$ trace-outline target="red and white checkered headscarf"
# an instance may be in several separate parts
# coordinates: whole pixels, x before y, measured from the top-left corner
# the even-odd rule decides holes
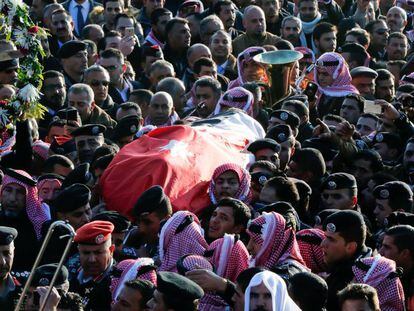
[[[213,251],[212,255],[209,259],[212,264],[215,268],[216,274],[233,282],[235,282],[239,274],[243,271],[248,268],[249,254],[246,247],[241,240],[236,240],[235,235],[229,234],[225,234],[223,238],[218,239],[212,242],[208,248],[207,253],[209,251]]]
[[[396,271],[396,263],[393,261],[379,255],[374,257],[364,258],[358,260],[352,268],[355,282],[367,284],[375,288],[377,291],[380,304],[380,309],[383,311],[401,311],[405,310],[404,303],[404,291],[400,280]]]
[[[324,239],[325,235],[324,231],[317,229],[306,229],[296,232],[296,238],[300,252],[305,262],[307,267],[310,268],[313,273],[327,272],[327,266],[323,258],[323,251],[320,245]]]
[[[255,256],[250,258],[250,267],[263,267],[267,269],[271,269],[280,264],[282,264],[288,260],[294,260],[306,267],[306,265],[300,253],[294,232],[291,227],[286,227],[286,222],[283,216],[275,212],[268,213],[264,213],[249,224],[247,232],[251,239],[261,247],[259,251]]]
[[[197,269],[203,269],[207,270],[212,271],[214,270],[212,265],[204,256],[200,255],[188,255],[182,260],[182,264],[184,268],[188,271],[191,271]]]
[[[38,154],[43,160],[46,160],[48,158],[49,154],[49,152],[50,144],[42,141],[43,140],[36,140],[33,144],[33,149],[34,153]]]
[[[316,62],[316,65],[314,70],[315,80],[319,87],[319,92],[320,92],[328,96],[337,97],[342,97],[352,93],[359,94],[359,91],[351,84],[352,78],[345,60],[341,55],[335,52],[327,52],[320,56]],[[318,83],[318,76],[317,67],[322,67],[326,69],[329,74],[333,77],[333,82],[331,86],[325,87],[321,87]]]
[[[177,268],[176,265],[178,260],[184,255],[193,254],[202,255],[208,246],[207,242],[205,241],[199,220],[196,215],[188,211],[179,211],[172,215],[172,216],[162,227],[159,239],[159,254],[161,262],[161,265],[158,270],[161,271],[166,271],[177,272]]]
[[[252,93],[246,89],[242,87],[236,87],[226,91],[221,97],[217,103],[214,111],[212,115],[216,115],[222,112],[222,107],[231,107],[240,109],[253,118],[253,112],[254,98]]]
[[[122,260],[116,265],[115,269],[122,271],[120,277],[112,277],[111,280],[110,290],[112,294],[112,298],[114,302],[124,286],[124,283],[131,280],[140,279],[147,280],[156,286],[157,284],[157,280],[156,271],[153,269],[146,269],[143,267],[154,266],[154,261],[150,258],[144,258]]]
[[[38,190],[36,186],[33,187],[26,184],[21,181],[10,176],[5,173],[2,183],[2,190],[7,184],[15,183],[25,188],[26,190],[26,212],[29,219],[32,223],[37,239],[39,239],[42,237],[41,230],[42,226],[45,221],[50,220],[50,212],[49,208],[47,204],[42,204],[38,196]],[[26,172],[22,170],[14,170],[25,177],[32,179],[32,177]]]
[[[209,187],[209,195],[212,203],[217,205],[216,181],[222,174],[228,171],[234,171],[238,177],[240,186],[235,195],[234,198],[239,200],[245,203],[249,203],[251,198],[250,189],[251,177],[248,171],[237,164],[233,163],[226,163],[216,168],[211,179]]]
[[[253,57],[256,55],[266,52],[266,51],[263,47],[259,47],[255,46],[254,47],[250,47],[246,49],[238,55],[237,59],[238,77],[237,79],[230,82],[228,88],[229,89],[240,86],[249,81],[245,81],[243,78],[244,72],[243,73],[244,68],[244,64],[247,62],[254,62]],[[269,79],[266,73],[265,75],[261,77],[261,81],[259,82],[263,82],[267,84],[269,83]],[[264,64],[256,63],[260,66],[265,70],[266,70],[266,66]]]

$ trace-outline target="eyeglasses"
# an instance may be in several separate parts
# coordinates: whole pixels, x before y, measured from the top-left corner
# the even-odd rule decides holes
[[[377,34],[385,34],[385,33],[389,34],[390,32],[390,30],[388,29],[379,29],[375,31]]]
[[[107,67],[103,66],[106,70],[111,71],[117,70],[116,69],[120,66],[116,65],[113,65],[109,66],[105,66]]]
[[[110,82],[108,81],[102,81],[94,80],[90,82],[90,85],[95,87],[102,86],[106,87],[108,86]]]

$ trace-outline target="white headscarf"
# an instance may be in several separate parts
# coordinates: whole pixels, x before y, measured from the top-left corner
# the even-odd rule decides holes
[[[262,283],[264,284],[271,294],[272,298],[272,311],[299,311],[301,310],[293,301],[288,294],[287,289],[285,282],[281,277],[274,273],[269,271],[262,271],[264,272],[257,273],[251,280],[246,290],[245,295],[245,304],[244,311],[250,311],[250,294],[251,288],[259,285]]]

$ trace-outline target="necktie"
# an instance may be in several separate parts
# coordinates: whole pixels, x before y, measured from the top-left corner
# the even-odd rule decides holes
[[[78,10],[77,15],[77,26],[78,34],[80,37],[81,33],[81,32],[85,24],[85,23],[82,12],[82,6],[80,5],[78,5],[76,6]]]

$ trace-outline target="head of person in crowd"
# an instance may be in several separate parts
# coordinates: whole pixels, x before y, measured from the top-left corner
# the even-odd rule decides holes
[[[356,259],[362,252],[366,251],[365,240],[366,242],[366,226],[363,218],[361,214],[353,210],[342,210],[332,214],[326,218],[323,224],[323,228],[326,236],[321,245],[324,252],[324,260],[330,270],[332,269],[337,265],[341,263]]]
[[[375,98],[378,99],[382,99],[388,101],[386,102],[390,102],[394,99],[395,95],[395,83],[396,81],[394,76],[391,72],[386,69],[379,69],[376,71],[378,75],[375,81]]]
[[[173,66],[170,62],[163,60],[158,60],[151,64],[148,72],[148,76],[151,83],[151,90],[155,90],[159,82],[163,79],[167,77],[175,77],[175,71]]]
[[[313,41],[320,55],[327,52],[333,52],[336,50],[337,40],[337,27],[327,22],[323,22],[316,25],[313,31]]]
[[[87,26],[86,24],[82,30],[81,38],[84,40],[90,40],[96,44],[97,46],[99,42],[104,36],[104,32],[101,26],[96,24],[88,24]]]
[[[368,53],[364,47],[358,43],[347,43],[338,49],[345,60],[349,66],[350,70],[360,66],[366,66],[370,59],[370,57]]]
[[[289,110],[277,109],[279,110],[275,110],[270,114],[269,121],[269,128],[279,124],[283,124],[288,125],[291,129],[295,137],[298,135],[300,120],[298,116],[293,112]]]
[[[66,98],[66,89],[65,80],[63,74],[57,71],[52,70],[44,72],[43,76],[42,93],[43,94],[42,101],[46,106],[52,109],[57,110],[63,108]]]
[[[124,117],[131,115],[135,115],[144,119],[148,116],[148,108],[152,98],[153,94],[150,90],[142,89],[137,89],[139,90],[134,90],[130,93],[129,102],[121,104],[117,110],[116,115],[116,120],[118,121]]]
[[[15,248],[14,241],[18,234],[17,230],[13,228],[4,226],[0,226],[0,253],[1,265],[0,282],[3,284],[4,281],[10,278],[10,274],[12,270],[14,256],[14,252]]]
[[[90,40],[86,40],[86,39],[81,42],[84,42],[87,46],[87,51],[88,67],[94,65],[99,55],[98,56],[97,44]]]
[[[269,161],[273,163],[278,166],[280,165],[279,154],[281,148],[279,144],[275,140],[268,138],[260,139],[253,142],[248,146],[247,151],[251,152],[254,156],[256,161],[264,160]]]
[[[209,43],[209,47],[212,55],[212,59],[215,61],[218,66],[226,62],[229,58],[232,52],[232,42],[231,37],[225,30],[219,30],[212,35]]]
[[[386,65],[386,69],[391,72],[394,77],[394,82],[395,80],[396,85],[402,85],[401,80],[404,75],[402,71],[404,67],[407,63],[405,60],[397,60],[393,61],[387,61]]]
[[[43,174],[38,178],[37,183],[37,185],[39,197],[40,200],[50,205],[51,200],[52,201],[59,191],[61,186],[64,179],[65,178],[61,176],[56,174]]]
[[[361,310],[372,311],[381,311],[377,292],[374,288],[369,285],[365,284],[352,283],[346,286],[345,288],[338,292],[339,304],[341,311]]]
[[[356,125],[359,119],[364,112],[365,99],[360,95],[356,94],[348,94],[345,98],[341,106],[340,112],[340,116],[342,117],[351,124]]]
[[[412,226],[408,225],[396,225],[386,230],[381,246],[379,250],[380,254],[385,257],[395,261],[396,265],[403,268],[405,275],[409,275],[413,271],[414,267],[414,250],[412,241],[414,237],[414,230]]]
[[[161,47],[157,45],[152,45],[154,46],[143,46],[142,49],[142,68],[146,76],[149,77],[150,75],[150,69],[152,64],[158,60],[163,60],[164,56]]]
[[[370,43],[369,47],[370,51],[380,52],[384,52],[390,32],[389,28],[385,20],[381,19],[377,19],[368,23],[365,28],[366,30],[370,35]]]
[[[112,133],[112,141],[114,142],[121,148],[133,141],[136,134],[141,128],[143,123],[143,119],[135,115],[131,115],[123,118],[119,120]]]
[[[4,40],[0,40],[0,48],[2,52],[1,54],[3,61],[0,62],[0,84],[6,84],[15,85],[18,80],[18,74],[17,72],[20,66],[19,63],[19,58],[23,55],[18,52],[14,44],[12,42]]]
[[[265,271],[263,268],[257,267],[249,267],[240,273],[236,279],[235,283],[236,285],[236,291],[232,298],[232,302],[234,303],[234,310],[237,311],[244,311],[244,295],[247,288],[251,280],[257,273]]]
[[[71,40],[64,43],[60,48],[57,55],[61,62],[62,67],[66,75],[72,80],[76,83],[81,82],[84,73],[88,66],[87,52],[87,48],[86,44],[80,41]]]
[[[212,57],[210,50],[207,46],[201,43],[196,43],[189,48],[187,52],[187,62],[190,70],[194,71],[194,65],[199,59],[204,58],[211,59]]]
[[[209,189],[209,193],[210,199],[213,204],[217,204],[222,198],[228,197],[236,199],[246,203],[250,202],[250,186],[251,178],[249,173],[245,169],[240,166],[236,164],[231,163],[227,163],[220,166],[216,168],[211,179]]]
[[[104,12],[104,16],[105,28],[109,30],[114,30],[115,26],[115,19],[117,15],[124,12],[125,5],[123,0],[106,0],[104,1],[103,2]]]
[[[326,306],[328,294],[328,286],[325,280],[316,274],[309,272],[300,272],[290,277],[289,282],[288,291],[290,296],[297,305],[304,311],[319,310],[323,310]],[[303,290],[305,288],[308,290]]]
[[[384,222],[391,213],[395,211],[399,211],[412,212],[413,208],[413,193],[409,185],[401,181],[393,181],[380,185],[375,188],[373,193],[375,198],[376,204],[375,208],[373,212],[378,226],[382,227],[386,224]]]
[[[93,111],[96,106],[94,99],[94,92],[92,88],[88,85],[83,83],[78,83],[73,85],[69,88],[67,98],[68,96],[68,103],[69,107],[73,107],[77,110],[83,124],[88,124]]]
[[[403,145],[400,136],[396,134],[392,133],[382,132],[378,132],[373,138],[373,149],[379,153],[381,157],[384,162],[391,162],[395,161],[399,159],[403,150]]]
[[[213,14],[203,18],[200,23],[200,31],[199,29],[200,39],[202,44],[207,45],[210,43],[212,35],[219,30],[224,30],[225,28],[222,21],[217,15]]]
[[[358,133],[362,136],[367,136],[372,133],[377,129],[379,121],[379,117],[377,115],[370,113],[363,113],[358,119],[356,126],[356,129]]]
[[[323,209],[335,209],[342,210],[355,209],[357,202],[357,196],[358,192],[356,180],[354,176],[346,173],[333,173],[326,178],[323,182],[321,186],[321,203]]]
[[[114,229],[114,225],[107,221],[93,221],[84,225],[76,230],[76,235],[74,240],[78,245],[78,249],[80,257],[81,273],[82,277],[86,278],[91,277],[95,278],[100,275],[113,265],[113,253],[115,246],[112,244],[111,235]]]
[[[205,118],[213,113],[221,96],[221,87],[220,82],[215,79],[211,77],[202,77],[196,81],[194,85],[195,93],[195,99],[194,103],[196,107],[198,113],[200,117]]]
[[[234,81],[234,85],[231,85],[232,87],[236,86],[240,86],[248,82],[252,82],[259,81],[267,83],[269,79],[266,72],[266,66],[253,60],[253,57],[267,51],[262,47],[249,47],[239,54],[237,58],[238,79]]]
[[[99,51],[103,51],[109,49],[109,48],[120,49],[120,45],[122,38],[120,32],[113,30],[111,30],[106,33],[104,37],[99,41],[98,46]]]
[[[62,43],[72,40],[74,40],[74,24],[71,15],[65,10],[63,8],[55,10],[51,13],[51,22],[50,29],[52,34]]]
[[[409,139],[406,143],[406,144],[403,157],[403,165],[407,175],[411,178],[411,176],[414,171],[414,139]]]
[[[265,14],[262,8],[258,6],[254,5],[249,5],[251,6],[246,7],[244,12],[243,19],[243,26],[246,31],[246,35],[258,38],[262,38],[266,33],[266,21]]]
[[[174,109],[177,113],[181,114],[183,112],[185,105],[186,94],[185,93],[185,88],[184,84],[180,79],[173,77],[169,77],[162,79],[158,84],[156,90],[156,92],[166,92],[170,94],[172,96]]]
[[[151,300],[146,304],[151,311],[164,310],[179,311],[177,310],[188,311],[198,310],[198,301],[204,296],[204,292],[202,288],[194,282],[185,277],[173,272],[159,272],[157,275],[157,287]]]
[[[326,171],[325,161],[320,151],[316,149],[312,148],[303,148],[296,151],[293,155],[290,162],[289,161],[288,168],[286,174],[290,177],[296,178],[302,180],[311,185],[318,184],[323,176],[325,175]]]
[[[216,2],[214,6],[214,13],[219,17],[223,24],[226,31],[228,31],[232,28],[233,28],[235,23],[236,17],[236,9],[232,1],[228,0],[221,0]]]
[[[314,0],[299,0],[297,6],[298,4],[298,8],[299,14],[298,16],[302,22],[304,22],[308,23],[314,21],[318,16],[320,14],[318,8],[318,2]]]
[[[316,63],[315,70],[314,69],[315,81],[319,87],[319,91],[323,94],[329,96],[335,97],[339,97],[347,95],[350,93],[358,93],[358,91],[351,83],[352,79],[347,65],[345,61],[341,55],[337,53],[333,52],[328,52],[319,57]]]
[[[172,12],[165,8],[156,8],[151,14],[151,28],[152,34],[162,43],[166,42],[165,41],[165,30],[167,22],[172,19]]]
[[[87,69],[84,73],[83,79],[83,83],[89,85],[93,91],[94,95],[93,100],[97,106],[102,106],[108,97],[108,93],[110,81],[110,77],[108,71],[103,67],[99,65],[93,65]]]
[[[138,279],[130,280],[125,282],[121,290],[113,304],[111,310],[113,311],[134,310],[139,311],[147,309],[147,304],[151,299],[155,290],[155,286],[150,282],[146,280]]]
[[[180,53],[185,53],[190,46],[191,40],[191,35],[189,26],[187,20],[179,17],[175,17],[170,20],[166,23],[165,30],[166,42],[168,46],[173,51]]]
[[[317,274],[323,272],[327,272],[327,266],[324,260],[324,255],[323,250],[321,246],[321,242],[325,239],[325,232],[318,228],[302,229],[296,233],[296,237],[299,247],[302,256],[307,266],[312,272]],[[314,217],[316,218],[320,216]]]
[[[365,149],[357,152],[353,158],[352,162],[349,167],[349,173],[353,175],[357,181],[359,188],[362,189],[365,187],[370,179],[374,174],[383,170],[383,163],[380,155],[374,150],[369,149]]]
[[[296,140],[291,129],[288,125],[281,124],[273,126],[269,129],[265,137],[273,139],[280,144],[281,150],[279,154],[280,164],[280,169],[284,171],[287,167],[289,162],[295,151],[295,144]]]
[[[115,30],[119,32],[123,38],[126,37],[126,31],[124,31],[128,28],[133,28],[134,30],[134,35],[137,31],[137,23],[136,18],[125,13],[121,13],[116,15],[114,24],[115,28]],[[135,43],[135,38],[133,38],[133,39]]]
[[[30,16],[34,21],[41,22],[39,23],[43,22],[43,13],[45,6],[52,3],[56,3],[56,1],[54,0],[36,0],[32,2],[29,11]]]
[[[369,46],[370,42],[370,36],[368,32],[364,29],[358,28],[351,28],[353,29],[347,31],[345,37],[345,44],[349,44],[354,43],[358,44],[364,47],[365,50],[367,50]]]
[[[103,145],[104,141],[104,137],[103,134],[106,129],[106,127],[102,125],[94,124],[90,124],[81,127],[72,132],[72,136],[75,138],[75,142],[77,151],[77,156],[80,163],[87,162],[91,161],[94,153],[97,148]]]
[[[286,40],[287,40],[293,44],[293,45],[297,46],[300,41],[300,34],[302,30],[302,23],[300,19],[294,16],[287,16],[283,18],[281,25],[281,37]]]
[[[352,85],[354,85],[359,92],[359,94],[365,98],[370,99],[374,99],[375,89],[375,80],[378,75],[376,71],[367,67],[363,66],[359,66],[352,69],[350,72],[352,79]]]
[[[157,92],[152,96],[148,110],[148,115],[145,121],[145,125],[152,124],[150,125],[161,126],[172,125],[177,118],[177,115],[174,109],[173,100],[170,94],[165,92]]]
[[[65,177],[74,169],[74,165],[72,161],[68,158],[62,155],[50,155],[44,164],[43,171],[42,173],[47,174],[54,174]]]
[[[247,114],[253,118],[253,107],[254,101],[253,94],[245,88],[241,87],[234,87],[225,92],[218,101],[213,114],[214,115],[221,113],[230,109],[231,108],[237,108],[243,110]]]
[[[403,33],[404,30],[407,24],[407,11],[400,7],[396,6],[390,8],[386,14],[386,20],[388,25],[389,25],[391,32],[396,32]]]
[[[100,58],[98,64],[103,67],[108,71],[110,79],[111,85],[118,87],[121,85],[124,78],[123,75],[126,69],[124,55],[117,49],[110,48],[100,53]]]
[[[209,223],[208,230],[207,234],[208,238],[213,240],[221,238],[226,234],[239,234],[244,233],[248,223],[251,218],[251,213],[249,208],[246,204],[239,200],[228,197],[222,199],[217,203],[213,213],[210,218]]]
[[[285,177],[281,176],[277,176],[267,180],[262,189],[259,198],[261,203],[267,205],[275,203],[282,201],[290,203],[294,208],[299,200],[299,194],[296,186],[292,179]]]
[[[284,101],[282,105],[282,109],[285,110],[292,112],[298,116],[300,120],[300,126],[309,122],[309,109],[307,105],[302,101],[297,99],[290,99],[285,101]]]
[[[160,230],[160,224],[163,220],[167,220],[172,214],[172,208],[170,200],[161,186],[153,186],[141,194],[134,206],[133,214],[137,222],[141,239],[148,243],[155,244],[158,240],[158,234]]]
[[[389,35],[387,42],[386,50],[387,56],[387,60],[403,60],[406,58],[409,46],[408,40],[406,36],[402,33],[398,32],[394,32]]]

